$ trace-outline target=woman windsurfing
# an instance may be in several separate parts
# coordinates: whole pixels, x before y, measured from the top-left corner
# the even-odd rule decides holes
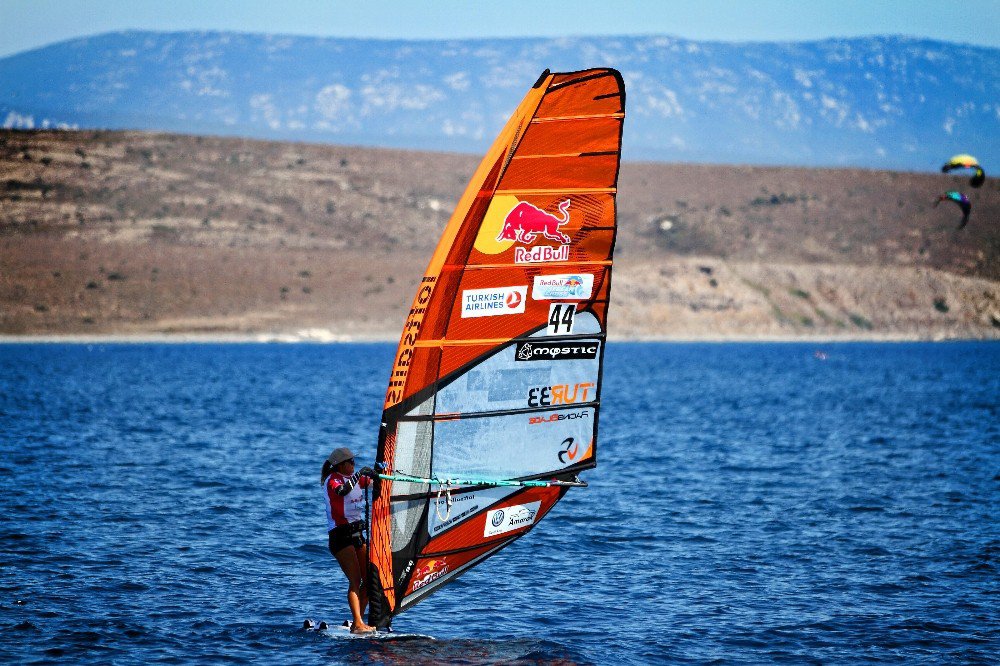
[[[351,627],[351,633],[368,633],[376,630],[364,622],[362,617],[369,600],[364,579],[368,566],[367,544],[364,535],[364,494],[362,489],[368,487],[375,472],[367,467],[355,472],[354,454],[346,447],[335,448],[323,464],[321,476],[325,499],[328,530],[328,548],[338,562],[349,582],[348,601],[353,620]]]

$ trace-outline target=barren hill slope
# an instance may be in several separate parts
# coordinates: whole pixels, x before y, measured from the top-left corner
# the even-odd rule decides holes
[[[432,248],[479,158],[471,156],[132,132],[20,132],[0,131],[0,334],[19,335],[205,333],[331,335],[394,338]],[[959,176],[870,171],[625,163],[620,177],[620,220],[611,332],[617,336],[702,338],[772,336],[1000,337],[1000,188],[994,178],[975,191]],[[958,232],[959,212],[949,202],[932,208],[936,196],[949,188],[967,192],[974,204],[970,225]]]

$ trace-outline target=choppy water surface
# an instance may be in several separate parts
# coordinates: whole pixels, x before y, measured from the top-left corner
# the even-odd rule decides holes
[[[607,350],[599,467],[586,474],[590,489],[571,492],[531,534],[399,618],[395,629],[432,634],[438,641],[379,644],[300,631],[302,618],[345,619],[345,579],[328,553],[318,475],[321,461],[334,445],[349,444],[370,460],[394,345],[0,345],[0,661],[92,663],[206,662],[265,663],[727,663],[796,662],[997,663],[1000,635],[1000,344],[611,344]]]

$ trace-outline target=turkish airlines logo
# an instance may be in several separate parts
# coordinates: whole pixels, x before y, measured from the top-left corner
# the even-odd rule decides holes
[[[461,313],[461,318],[470,318],[517,314],[524,313],[527,294],[527,286],[513,286],[507,287],[463,290],[462,294]]]

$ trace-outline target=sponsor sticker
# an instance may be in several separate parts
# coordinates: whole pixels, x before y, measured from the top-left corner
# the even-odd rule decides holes
[[[580,402],[586,402],[594,396],[593,389],[595,384],[591,382],[569,384],[535,387],[528,389],[528,407],[544,407],[556,405],[574,404]]]
[[[579,412],[559,413],[553,413],[546,416],[539,416],[529,417],[529,425],[534,425],[558,422],[570,420],[589,418],[589,413],[586,411]]]
[[[572,333],[575,320],[576,308],[576,304],[570,303],[552,303],[550,306],[549,316],[547,324],[547,334],[552,335],[567,335]]]
[[[564,262],[569,260],[569,245],[563,245],[556,247],[542,245],[529,248],[516,247],[514,251],[514,259],[516,264],[544,263],[549,262]]]
[[[532,300],[584,300],[590,298],[593,287],[594,275],[585,273],[577,274],[543,275],[534,277],[532,296]]]
[[[462,290],[461,318],[469,318],[516,314],[524,313],[526,304],[527,286],[513,286],[506,287]]]
[[[589,360],[596,359],[600,348],[599,340],[586,340],[578,342],[534,341],[520,341],[516,344],[515,355],[516,361],[574,360]]]
[[[515,505],[492,510],[486,513],[484,537],[494,536],[526,527],[532,525],[535,521],[541,502],[537,501],[522,505]]]
[[[431,583],[445,575],[449,571],[449,567],[447,563],[444,559],[431,559],[426,561],[418,567],[413,576],[411,590],[415,591]]]

